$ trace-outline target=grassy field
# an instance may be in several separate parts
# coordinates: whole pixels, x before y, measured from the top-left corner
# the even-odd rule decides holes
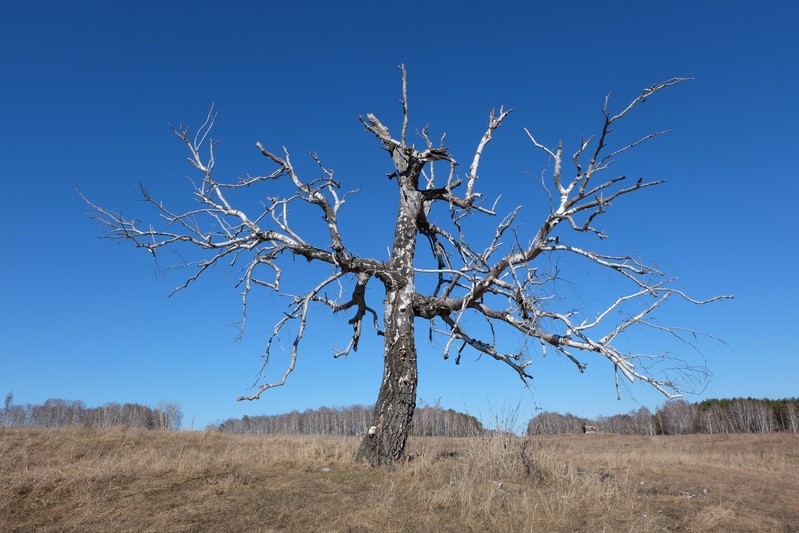
[[[603,434],[521,438],[504,435],[466,439],[411,439],[408,448],[410,460],[387,471],[352,462],[356,439],[242,436],[205,432],[165,432],[132,430],[42,429],[0,429],[0,532],[124,531],[302,532],[496,531],[501,532],[544,531],[725,531],[799,532],[799,437],[792,434],[636,437]]]

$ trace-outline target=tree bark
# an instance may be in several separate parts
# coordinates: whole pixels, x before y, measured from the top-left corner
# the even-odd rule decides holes
[[[418,229],[418,220],[422,207],[422,195],[418,189],[418,178],[423,165],[398,149],[391,154],[398,172],[399,204],[392,253],[383,281],[386,287],[385,313],[384,369],[381,387],[374,409],[372,423],[356,454],[356,459],[366,461],[373,465],[390,465],[402,456],[411,425],[416,403],[416,392],[418,381],[417,356],[415,343],[413,302],[415,294],[415,281],[414,262]]]
[[[384,369],[382,383],[373,414],[372,425],[362,441],[356,454],[356,459],[383,466],[392,464],[402,456],[411,425],[416,403],[416,392],[418,380],[417,361],[414,333],[414,320],[406,287],[397,291],[388,291],[386,298],[386,323],[384,355]]]

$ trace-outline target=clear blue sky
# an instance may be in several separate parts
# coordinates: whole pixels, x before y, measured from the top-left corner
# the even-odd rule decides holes
[[[639,254],[680,277],[679,285],[698,298],[731,292],[737,299],[696,309],[680,306],[666,311],[669,321],[712,333],[729,344],[702,343],[714,378],[703,394],[686,398],[798,396],[799,356],[796,344],[799,256],[794,203],[799,193],[796,171],[799,70],[799,8],[795,2],[549,2],[280,2],[146,2],[6,2],[0,9],[0,147],[4,205],[0,217],[5,236],[0,271],[0,395],[13,390],[17,403],[38,403],[52,397],[81,400],[92,407],[110,401],[155,404],[164,399],[181,403],[187,428],[237,416],[374,402],[381,377],[380,345],[368,334],[359,353],[334,361],[330,350],[345,345],[346,320],[319,311],[290,383],[254,403],[234,401],[254,381],[264,340],[282,309],[280,300],[261,293],[245,340],[234,342],[241,311],[235,273],[219,268],[189,290],[167,298],[185,274],[164,268],[174,263],[104,238],[75,191],[73,179],[96,203],[145,218],[134,187],[139,180],[167,202],[187,200],[190,166],[167,124],[200,124],[210,103],[217,105],[218,172],[233,178],[267,168],[252,146],[258,140],[275,149],[285,144],[299,161],[309,149],[318,152],[346,189],[363,188],[349,203],[352,219],[365,215],[355,246],[378,242],[377,213],[393,213],[394,205],[375,205],[387,183],[385,155],[356,120],[359,113],[374,112],[396,130],[399,120],[399,62],[408,64],[412,124],[446,132],[455,157],[466,162],[485,126],[488,109],[504,105],[515,109],[486,154],[483,175],[488,194],[504,193],[502,208],[523,204],[531,213],[546,208],[546,199],[526,174],[539,172],[543,163],[522,132],[525,126],[546,143],[574,143],[600,126],[600,106],[608,91],[619,106],[645,87],[676,75],[696,78],[644,104],[618,134],[623,139],[649,129],[674,130],[624,160],[634,173],[669,182],[620,207],[603,222],[619,252]],[[427,344],[420,344],[420,399],[492,419],[518,409],[522,423],[539,408],[593,417],[660,405],[665,398],[636,385],[622,401],[616,401],[611,371],[599,360],[582,376],[561,356],[535,360],[532,397],[510,370],[491,360],[467,356],[458,368]]]

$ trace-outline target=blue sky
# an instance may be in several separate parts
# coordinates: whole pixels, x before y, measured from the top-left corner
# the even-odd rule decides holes
[[[367,334],[358,353],[333,361],[332,348],[346,344],[346,319],[317,311],[296,371],[286,386],[269,392],[258,402],[235,402],[255,378],[264,341],[283,308],[280,299],[260,292],[244,340],[235,342],[240,311],[236,273],[219,268],[187,291],[167,297],[185,276],[166,255],[156,265],[147,253],[105,238],[75,191],[74,181],[96,203],[145,219],[147,215],[134,187],[140,181],[164,201],[178,203],[188,200],[186,153],[168,129],[168,124],[200,125],[211,102],[220,113],[216,129],[218,172],[233,178],[265,169],[254,142],[277,149],[284,144],[297,160],[315,150],[347,189],[362,188],[345,206],[355,248],[385,250],[391,205],[379,205],[394,183],[385,181],[387,157],[357,121],[358,114],[372,112],[396,130],[400,124],[398,63],[408,65],[411,125],[445,133],[456,159],[469,160],[493,106],[515,108],[486,153],[482,174],[487,196],[502,193],[501,209],[523,205],[532,223],[547,201],[529,177],[545,164],[522,131],[526,126],[544,143],[574,143],[599,128],[604,95],[621,106],[647,86],[677,75],[695,78],[645,103],[617,133],[622,140],[650,130],[674,130],[620,161],[631,172],[669,182],[617,207],[603,222],[615,251],[638,255],[679,276],[679,285],[698,298],[731,293],[736,299],[700,308],[669,307],[664,318],[717,336],[728,343],[702,342],[713,378],[704,393],[686,399],[740,396],[797,397],[796,307],[797,229],[792,206],[799,191],[795,168],[799,74],[799,7],[793,2],[736,3],[724,2],[558,2],[414,2],[392,3],[266,2],[149,2],[5,3],[0,10],[0,148],[4,203],[0,223],[7,233],[0,268],[0,395],[13,391],[17,403],[38,403],[52,397],[81,400],[91,406],[111,401],[156,404],[163,399],[181,403],[187,428],[239,416],[374,402],[382,372],[380,344]],[[539,408],[591,417],[661,405],[665,398],[639,385],[616,401],[611,371],[598,360],[582,376],[562,357],[536,358],[532,395],[510,370],[491,360],[467,356],[457,368],[428,344],[420,344],[420,399],[491,419],[515,413],[525,422]],[[566,270],[579,285],[581,268]]]

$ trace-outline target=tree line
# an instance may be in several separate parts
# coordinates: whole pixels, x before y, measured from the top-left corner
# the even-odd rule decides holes
[[[241,418],[230,418],[211,427],[216,430],[226,433],[281,434],[304,435],[363,436],[368,432],[373,407],[360,405],[341,408],[333,408],[325,407],[274,415],[245,416]],[[411,436],[467,437],[482,434],[484,430],[481,422],[473,416],[438,407],[420,407],[415,410],[412,420]]]
[[[734,398],[732,399],[710,399],[694,404],[679,400],[666,403],[655,415],[657,432],[665,434],[703,433],[742,433],[799,432],[799,398],[774,399]]]
[[[730,399],[710,399],[697,403],[690,403],[683,400],[669,400],[654,413],[644,407],[626,414],[621,414],[593,419],[578,417],[569,413],[545,412],[540,413],[528,422],[527,435],[538,435],[580,432],[584,426],[594,426],[597,431],[622,434],[657,435],[670,435],[696,433],[714,434],[721,433],[742,433],[799,432],[799,398],[773,399],[734,398]]]
[[[653,413],[645,407],[623,414],[599,417],[594,419],[547,411],[538,414],[528,422],[527,435],[546,435],[582,432],[585,426],[593,426],[600,432],[634,435],[657,435],[737,433],[799,432],[799,398],[773,399],[734,398],[730,399],[710,399],[695,403],[671,399]],[[154,408],[142,404],[109,402],[97,407],[88,407],[80,400],[48,399],[42,404],[14,405],[13,393],[9,393],[0,414],[0,427],[62,427],[77,426],[103,428],[119,426],[134,428],[172,430],[180,429],[183,416],[180,406],[173,402],[161,402]],[[342,408],[324,407],[275,415],[246,416],[230,419],[211,425],[210,429],[226,433],[361,436],[368,432],[372,406],[356,405]],[[412,421],[411,436],[467,437],[484,434],[485,430],[481,422],[473,416],[437,406],[425,406],[416,409]]]
[[[121,404],[112,402],[96,407],[88,407],[80,400],[48,399],[42,404],[34,404],[14,405],[12,392],[6,396],[4,407],[0,414],[0,426],[11,427],[64,427],[77,426],[103,428],[122,426],[132,428],[175,430],[181,427],[183,414],[179,404],[172,402],[160,402],[156,408],[132,403]]]

